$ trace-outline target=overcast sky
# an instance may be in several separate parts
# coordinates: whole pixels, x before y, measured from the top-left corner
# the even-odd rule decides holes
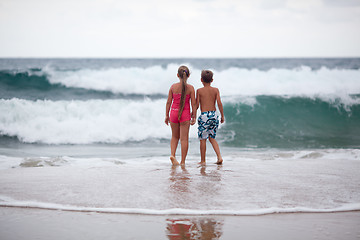
[[[347,57],[360,56],[360,0],[180,0],[57,0],[0,0],[0,57],[201,57]]]

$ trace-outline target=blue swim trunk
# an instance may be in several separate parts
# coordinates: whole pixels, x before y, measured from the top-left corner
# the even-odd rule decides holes
[[[216,111],[209,111],[205,112],[202,112],[198,119],[198,138],[201,140],[207,139],[210,137],[215,139],[216,135],[216,132],[219,125],[218,114],[217,116]]]

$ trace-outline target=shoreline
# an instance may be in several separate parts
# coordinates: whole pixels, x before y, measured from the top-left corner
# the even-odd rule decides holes
[[[284,213],[250,216],[200,215],[154,215],[99,213],[91,212],[53,211],[38,209],[8,207],[0,207],[0,237],[7,240],[16,239],[95,239],[103,238],[108,239],[176,239],[226,239],[238,239],[242,238],[251,239],[296,239],[359,239],[360,235],[359,225],[360,221],[360,211],[328,213]]]
[[[201,216],[205,217],[210,216],[220,216],[224,217],[229,216],[241,217],[256,216],[263,216],[277,214],[328,214],[335,213],[360,212],[360,208],[356,207],[360,204],[347,204],[347,205],[332,209],[321,209],[299,208],[300,207],[285,209],[287,208],[273,208],[250,210],[235,211],[223,210],[213,210],[179,209],[180,208],[158,210],[154,209],[126,208],[103,208],[81,207],[66,205],[62,205],[50,203],[28,203],[28,206],[17,203],[9,204],[5,202],[0,202],[0,208],[10,208],[27,209],[51,211],[57,211],[81,213],[117,214],[133,215],[156,216],[166,216],[170,215],[179,216]],[[33,204],[47,204],[50,206],[30,206]],[[356,206],[353,209],[349,206]]]

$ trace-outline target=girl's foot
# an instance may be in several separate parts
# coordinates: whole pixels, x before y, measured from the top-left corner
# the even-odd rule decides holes
[[[173,166],[178,165],[179,165],[179,163],[176,159],[175,156],[170,156],[170,161],[171,159],[172,165],[175,165]]]
[[[222,157],[221,159],[217,159],[219,160],[215,163],[218,165],[222,165],[223,161]]]
[[[204,166],[206,165],[206,162],[204,161],[202,161],[198,163],[199,165]]]

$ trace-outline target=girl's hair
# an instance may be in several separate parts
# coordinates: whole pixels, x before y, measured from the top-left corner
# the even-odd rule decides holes
[[[190,74],[188,67],[184,66],[180,66],[178,69],[178,74],[180,78],[182,86],[181,96],[180,103],[180,107],[178,113],[178,120],[180,121],[181,116],[185,105],[186,93],[186,82]]]

